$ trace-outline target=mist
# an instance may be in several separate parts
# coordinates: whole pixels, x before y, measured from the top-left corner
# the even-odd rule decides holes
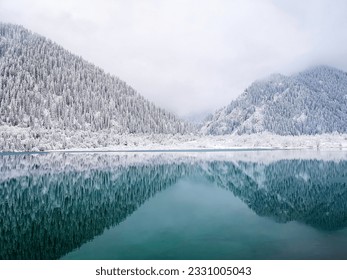
[[[149,0],[145,1],[75,0],[50,1],[38,0],[0,0],[0,21],[19,24],[56,42],[65,48],[124,80],[141,94],[155,103],[181,116],[202,116],[230,103],[252,82],[274,73],[292,74],[318,64],[326,64],[347,71],[347,18],[344,13],[347,9],[347,2],[342,0],[295,1],[245,0],[223,1],[161,1]]]

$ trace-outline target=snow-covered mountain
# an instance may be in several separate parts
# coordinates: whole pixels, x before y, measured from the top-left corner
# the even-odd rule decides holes
[[[318,66],[297,74],[290,76],[275,74],[266,79],[254,82],[251,86],[247,88],[241,96],[227,106],[219,110],[207,119],[201,130],[203,134],[248,134],[266,131],[281,135],[293,135],[331,133],[334,132],[347,133],[347,73],[331,67],[325,66]]]
[[[16,25],[0,23],[0,125],[22,128],[75,131],[90,131],[111,130],[117,133],[186,133],[189,129],[189,125],[172,114],[156,106],[137,93],[134,89],[118,78],[109,74],[78,56],[72,54],[55,43],[45,38]]]

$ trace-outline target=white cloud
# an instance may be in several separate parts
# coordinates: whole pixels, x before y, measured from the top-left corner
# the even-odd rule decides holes
[[[181,1],[131,0],[125,1],[97,0],[64,0],[56,1],[34,0],[0,0],[0,21],[20,24],[55,41],[64,47],[123,79],[149,99],[162,106],[181,115],[215,109],[228,103],[238,95],[255,79],[263,77],[273,72],[282,72],[287,73],[300,70],[314,63],[325,63],[347,70],[346,52],[347,34],[347,21],[344,13],[347,9],[346,1],[303,1],[237,0],[196,1],[192,0]]]

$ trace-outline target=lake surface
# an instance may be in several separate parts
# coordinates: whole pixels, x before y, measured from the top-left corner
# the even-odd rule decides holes
[[[28,154],[0,154],[0,259],[347,259],[347,153],[339,151],[334,152],[268,151],[226,151],[222,153],[204,152],[184,153],[68,153]]]

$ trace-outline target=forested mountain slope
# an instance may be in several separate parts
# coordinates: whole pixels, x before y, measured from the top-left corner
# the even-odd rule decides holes
[[[131,87],[117,77],[107,74],[102,70],[78,56],[72,54],[50,40],[29,31],[20,26],[0,23],[0,126],[2,125],[24,128],[53,130],[58,129],[73,131],[90,131],[111,130],[116,133],[186,133],[190,127],[170,113],[157,107],[140,95]]]
[[[266,79],[254,82],[251,86],[247,88],[241,96],[227,106],[219,110],[213,115],[208,118],[201,130],[203,134],[247,134],[267,131],[273,133],[281,135],[294,135],[330,133],[334,132],[347,133],[347,73],[331,67],[325,66],[319,66],[291,76],[286,76],[278,74],[273,75]]]

